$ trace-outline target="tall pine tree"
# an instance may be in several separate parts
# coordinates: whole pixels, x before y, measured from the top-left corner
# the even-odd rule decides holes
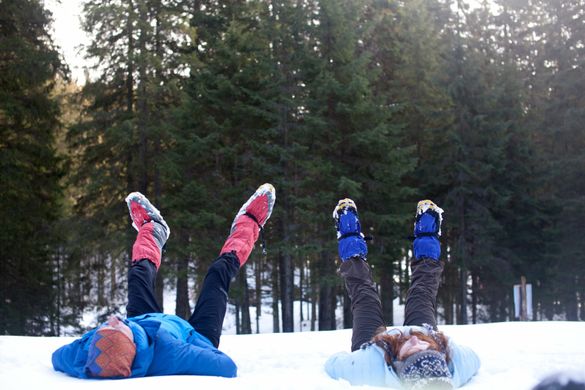
[[[2,196],[0,211],[7,221],[0,234],[3,258],[0,268],[0,334],[27,334],[31,335],[56,334],[56,318],[59,314],[55,304],[55,273],[57,269],[55,262],[57,246],[55,224],[61,213],[60,160],[56,154],[55,137],[59,124],[59,107],[52,95],[57,77],[63,74],[64,69],[49,33],[51,15],[38,0],[9,0],[0,2],[0,143],[0,184]]]

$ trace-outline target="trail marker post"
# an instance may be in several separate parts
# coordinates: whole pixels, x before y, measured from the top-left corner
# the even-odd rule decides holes
[[[515,318],[521,321],[526,321],[532,319],[533,315],[532,306],[532,285],[526,283],[526,279],[523,275],[521,278],[520,284],[514,285],[514,296]]]

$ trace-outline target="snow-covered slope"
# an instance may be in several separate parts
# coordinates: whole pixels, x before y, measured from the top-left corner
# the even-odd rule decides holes
[[[152,377],[117,381],[79,380],[54,371],[51,365],[51,354],[54,349],[75,339],[67,337],[56,338],[0,336],[0,389],[5,390],[43,389],[76,390],[123,385],[125,390],[138,389],[252,389],[344,389],[355,388],[344,382],[330,379],[323,370],[324,363],[329,356],[338,351],[349,350],[351,330],[340,330],[323,332],[305,332],[286,334],[224,335],[220,347],[235,360],[239,368],[238,377],[233,379],[206,377]],[[479,355],[482,361],[480,372],[464,389],[521,389],[530,389],[544,377],[554,372],[585,372],[585,322],[513,322],[462,326],[441,326],[442,330],[458,342],[472,347]]]

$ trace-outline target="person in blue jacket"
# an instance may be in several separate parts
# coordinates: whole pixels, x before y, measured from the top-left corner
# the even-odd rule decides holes
[[[345,379],[353,385],[366,385],[413,389],[450,389],[462,386],[476,374],[480,366],[479,358],[472,349],[457,344],[437,329],[435,316],[436,308],[436,298],[443,266],[440,260],[440,245],[439,241],[443,210],[429,200],[418,202],[414,231],[414,258],[411,262],[411,285],[407,293],[404,326],[387,329],[384,324],[380,299],[372,279],[371,271],[367,261],[367,246],[362,233],[355,203],[350,199],[341,199],[332,214],[336,222],[339,256],[342,262],[339,271],[344,281],[351,303],[353,323],[351,353],[345,352],[337,353],[326,361],[325,370],[333,379]]]
[[[270,216],[275,202],[275,191],[273,185],[265,184],[258,188],[238,212],[232,224],[230,234],[217,258],[208,269],[194,312],[187,321],[177,316],[164,314],[156,301],[154,293],[155,278],[161,262],[162,249],[170,234],[170,230],[160,213],[145,196],[137,192],[129,194],[126,199],[133,225],[139,233],[133,246],[131,264],[128,274],[128,291],[127,318],[110,317],[105,323],[71,343],[60,348],[53,353],[52,362],[54,369],[79,378],[123,378],[162,375],[203,375],[227,377],[237,376],[237,366],[230,357],[218,350],[230,283],[242,265],[246,262],[263,227]]]

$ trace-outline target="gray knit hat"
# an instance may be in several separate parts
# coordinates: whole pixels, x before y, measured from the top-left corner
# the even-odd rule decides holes
[[[434,390],[453,389],[452,376],[447,364],[444,354],[433,350],[425,350],[414,354],[403,361],[395,361],[393,364],[397,374],[406,389],[413,390],[432,389]]]

